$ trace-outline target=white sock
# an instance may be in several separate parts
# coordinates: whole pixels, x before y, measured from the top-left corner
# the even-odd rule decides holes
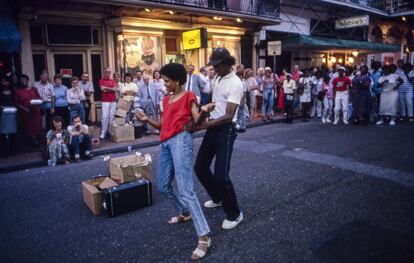
[[[89,155],[90,153],[90,151],[85,151],[85,155]]]

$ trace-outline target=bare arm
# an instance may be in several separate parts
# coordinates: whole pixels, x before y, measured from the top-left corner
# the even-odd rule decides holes
[[[152,118],[148,118],[145,113],[141,112],[137,112],[139,113],[136,113],[136,117],[142,122],[144,123],[148,123],[152,126],[157,129],[161,129],[162,126],[160,122],[154,121]]]
[[[202,128],[205,129],[211,128],[225,124],[230,123],[231,123],[234,116],[239,105],[234,103],[228,102],[227,104],[226,111],[225,115],[224,115],[217,119],[211,120],[202,124]]]

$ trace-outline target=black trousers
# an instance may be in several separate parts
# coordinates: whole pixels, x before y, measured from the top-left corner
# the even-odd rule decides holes
[[[231,158],[234,144],[237,134],[233,124],[225,124],[214,128],[208,129],[204,137],[197,156],[194,168],[196,174],[199,180],[215,203],[222,202],[225,213],[228,220],[233,221],[239,216],[241,212],[239,208],[236,194],[231,180],[229,175]],[[214,173],[210,169],[211,164],[214,157],[215,157]]]
[[[286,122],[288,123],[292,123],[293,119],[293,94],[285,94],[285,111],[287,115],[286,116]],[[291,100],[290,98],[289,96],[291,96]]]

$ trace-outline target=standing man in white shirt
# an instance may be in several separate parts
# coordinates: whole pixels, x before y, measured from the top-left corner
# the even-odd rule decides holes
[[[232,67],[235,63],[235,58],[231,56],[228,50],[224,48],[215,48],[212,53],[209,64],[213,66],[217,76],[217,85],[213,88],[212,101],[215,105],[215,109],[211,112],[209,121],[201,124],[201,128],[207,129],[198,153],[194,167],[196,175],[212,199],[212,200],[205,202],[204,207],[211,208],[222,206],[226,216],[222,224],[222,229],[231,229],[236,227],[243,219],[243,215],[239,207],[236,194],[231,180],[229,175],[231,158],[234,144],[237,135],[235,127],[235,123],[237,119],[237,113],[243,94],[243,86],[239,77],[232,71]],[[215,156],[214,174],[210,169],[211,163]]]

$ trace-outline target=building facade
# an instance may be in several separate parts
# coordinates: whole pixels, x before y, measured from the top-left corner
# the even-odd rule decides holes
[[[24,1],[14,8],[17,12],[16,18],[21,38],[21,72],[25,73],[33,80],[38,80],[41,70],[47,70],[51,76],[60,72],[64,77],[63,81],[68,83],[71,76],[79,76],[84,72],[90,72],[92,81],[96,84],[101,76],[103,68],[107,66],[122,74],[129,72],[133,73],[139,69],[149,74],[168,62],[177,62],[195,65],[196,69],[206,64],[212,48],[225,46],[236,58],[237,62],[253,66],[254,62],[254,32],[259,30],[262,26],[279,23],[278,1],[264,0],[247,1],[239,0],[209,0],[203,1],[181,0],[149,1],[100,1],[92,0],[46,1]],[[183,48],[182,32],[203,27],[207,33],[206,44],[201,48],[187,50]],[[96,99],[100,98],[99,90],[96,91]]]

